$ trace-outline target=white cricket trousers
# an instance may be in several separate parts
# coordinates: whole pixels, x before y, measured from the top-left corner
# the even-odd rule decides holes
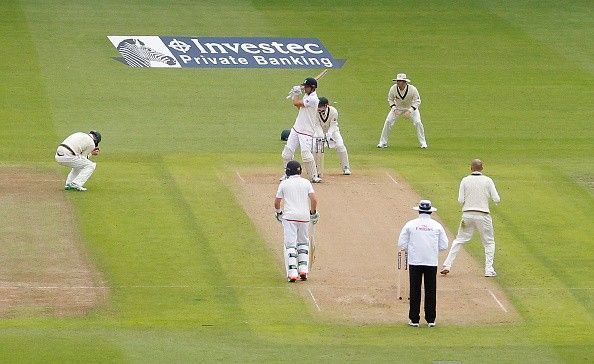
[[[282,222],[284,233],[284,254],[287,277],[295,277],[299,274],[309,272],[309,222],[283,220]]]
[[[385,120],[384,126],[382,131],[380,139],[379,144],[383,144],[387,145],[390,133],[392,128],[395,123],[397,118],[401,116],[403,117],[406,110],[398,109],[393,110],[391,109],[388,114]],[[411,118],[412,122],[415,127],[418,140],[420,147],[427,147],[427,144],[425,138],[424,128],[421,120],[419,108],[411,113]]]
[[[485,273],[489,273],[494,272],[493,265],[495,249],[494,230],[491,216],[487,213],[471,211],[463,212],[462,219],[458,231],[456,239],[452,242],[452,246],[446,259],[443,264],[443,267],[450,269],[462,245],[471,240],[475,230],[478,230],[484,247],[485,255]]]
[[[309,179],[311,180],[318,175],[318,173],[313,154],[314,141],[314,137],[304,134],[298,133],[292,128],[287,141],[287,142],[283,150],[282,155],[284,162],[284,167],[291,160],[293,160],[296,149],[299,147],[301,152],[302,160],[304,167]]]
[[[329,141],[329,148],[336,149],[337,153],[338,153],[342,169],[349,167],[348,153],[341,134],[338,129],[330,136],[333,141]]]
[[[96,168],[96,163],[85,157],[79,156],[65,155],[59,156],[61,155],[55,154],[55,159],[59,164],[71,168],[71,170],[66,179],[66,184],[74,183],[75,184],[82,187],[91,176]]]

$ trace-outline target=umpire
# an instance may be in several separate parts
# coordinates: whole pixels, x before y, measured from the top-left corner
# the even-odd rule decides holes
[[[408,252],[410,292],[409,325],[415,327],[419,327],[421,296],[421,284],[424,280],[425,295],[424,304],[425,318],[429,327],[435,327],[436,311],[436,280],[439,251],[448,249],[448,239],[444,229],[441,224],[431,218],[431,213],[438,210],[427,200],[422,200],[413,209],[419,212],[418,218],[408,221],[403,227],[398,240],[398,248]]]

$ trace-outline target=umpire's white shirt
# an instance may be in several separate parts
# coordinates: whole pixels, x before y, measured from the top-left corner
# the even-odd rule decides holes
[[[283,219],[291,221],[306,222],[310,222],[310,205],[309,194],[315,192],[310,181],[298,175],[292,175],[280,183],[275,197],[284,199],[283,212]]]
[[[421,213],[419,217],[406,223],[400,234],[398,242],[398,247],[408,251],[408,264],[413,265],[438,266],[439,251],[448,249],[448,239],[444,229],[440,223],[432,219],[430,215]]]
[[[77,132],[67,137],[61,144],[67,145],[75,154],[77,156],[88,157],[91,153],[95,146],[94,140],[89,134],[82,132]],[[58,154],[65,155],[71,155],[71,152],[65,148],[60,146],[58,149]]]
[[[306,94],[302,99],[304,106],[299,108],[299,111],[295,123],[293,127],[296,132],[300,134],[304,134],[312,137],[316,134],[317,116],[317,108],[319,100],[315,91],[308,95]]]
[[[463,178],[460,184],[458,200],[463,206],[463,211],[478,211],[486,213],[490,213],[489,206],[489,197],[496,203],[500,203],[500,197],[491,178],[486,176],[479,172],[473,172],[472,174]]]

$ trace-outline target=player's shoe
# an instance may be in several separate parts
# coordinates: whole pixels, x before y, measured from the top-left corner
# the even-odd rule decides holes
[[[450,268],[448,267],[443,267],[441,271],[439,272],[443,275],[447,275],[450,271]]]
[[[71,183],[70,185],[70,189],[72,190],[83,191],[87,191],[87,189],[85,187],[78,185],[74,183]]]
[[[350,171],[349,167],[344,167],[343,170],[343,175],[351,175],[351,171]]]
[[[435,322],[430,322],[426,325],[430,328],[431,328],[436,326]]]
[[[316,176],[317,177],[313,177],[311,181],[313,183],[321,183],[322,181],[322,179],[321,178]]]
[[[419,147],[422,149],[427,149],[428,148],[427,144],[423,144]]]
[[[292,275],[287,277],[288,282],[296,282],[298,278],[299,277],[295,275],[295,276]]]
[[[377,143],[377,148],[387,148],[388,146],[388,145],[383,143],[379,143],[378,145]]]
[[[408,325],[412,327],[419,327],[419,323],[414,323],[416,322],[409,321]]]
[[[72,190],[73,188],[69,182],[68,185],[67,183],[64,187],[64,190]]]
[[[299,275],[301,280],[304,281],[306,281],[308,278],[308,274],[305,272],[301,272]]]
[[[484,276],[487,277],[493,277],[497,276],[497,273],[494,271],[489,271],[485,272]]]

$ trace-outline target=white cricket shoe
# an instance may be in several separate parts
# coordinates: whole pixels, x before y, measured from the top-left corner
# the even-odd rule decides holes
[[[411,321],[409,321],[408,325],[412,327],[419,327],[419,323],[415,323]]]
[[[439,272],[443,275],[447,275],[450,271],[450,268],[448,267],[443,267],[441,271]]]
[[[497,273],[494,271],[489,271],[485,272],[484,276],[487,277],[493,277],[497,276]]]
[[[85,187],[78,185],[74,183],[71,183],[70,186],[70,190],[84,191],[88,191],[87,190]]]
[[[383,143],[379,143],[378,145],[377,143],[377,148],[387,148],[388,146],[388,145]]]
[[[435,322],[430,322],[426,325],[431,328],[436,326]]]
[[[343,170],[343,175],[351,175],[351,171],[350,171],[349,167],[344,167]]]
[[[313,177],[311,181],[313,183],[321,183],[322,181],[322,179],[316,176],[317,177]]]
[[[419,147],[422,149],[427,149],[428,148],[427,144],[424,144]]]

